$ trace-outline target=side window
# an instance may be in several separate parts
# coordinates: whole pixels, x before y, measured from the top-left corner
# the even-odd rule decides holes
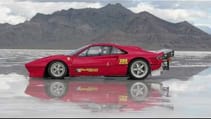
[[[125,52],[117,48],[113,47],[112,48],[111,54],[125,54]]]
[[[87,54],[88,49],[85,50],[78,55],[80,56],[86,56]]]
[[[94,47],[89,47],[91,48],[87,49],[78,55],[81,56],[98,56],[103,55],[118,54],[125,54],[125,52],[117,48],[109,46],[92,46]]]
[[[101,55],[102,50],[100,46],[94,46],[92,47],[91,47],[88,49],[84,51],[80,54],[78,55],[81,56],[97,56]]]
[[[111,54],[111,48],[113,47],[107,46],[102,46],[102,55],[107,55]]]
[[[93,46],[95,47],[90,47],[88,51],[87,52],[87,56],[96,56],[100,55],[102,51],[101,47],[97,46]]]

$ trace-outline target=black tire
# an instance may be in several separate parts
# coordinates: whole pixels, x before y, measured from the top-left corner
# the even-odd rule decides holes
[[[67,75],[68,70],[66,64],[62,63],[64,62],[58,61],[55,61],[51,62],[48,66],[48,70],[47,68],[48,73],[48,77],[49,76],[54,79],[64,79],[65,75],[66,77]],[[59,70],[57,74],[55,74],[57,73],[53,71],[55,67],[56,70]],[[58,69],[54,66],[57,66],[55,65],[60,66]]]
[[[150,73],[150,67],[148,63],[144,60],[142,59],[137,59],[133,61],[132,61],[129,66],[128,69],[128,71],[130,79],[131,79],[134,80],[132,79],[139,80],[143,80],[147,78]],[[142,65],[139,67],[137,67],[137,71],[138,69],[137,74],[138,72],[138,71],[142,73],[144,74],[138,76],[138,74],[135,75],[135,71],[136,72],[133,68],[136,66],[133,66],[137,64],[138,63]],[[143,64],[143,68],[141,68],[142,66]],[[145,72],[142,72],[143,71]]]

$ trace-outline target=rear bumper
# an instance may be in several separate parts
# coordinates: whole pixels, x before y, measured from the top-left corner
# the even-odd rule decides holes
[[[160,76],[163,72],[163,66],[161,64],[160,68],[159,68],[156,70],[151,71],[151,76]]]
[[[169,61],[164,61],[157,70],[153,70],[151,73],[152,76],[160,76],[165,70],[169,70],[170,68]]]
[[[170,69],[169,62],[170,61],[164,61],[162,64],[163,71],[164,70],[169,70]]]
[[[164,53],[162,59],[163,61],[162,66],[163,70],[169,70],[170,69],[169,64],[170,61],[173,56],[174,58],[174,50],[170,49],[164,49],[162,52]]]

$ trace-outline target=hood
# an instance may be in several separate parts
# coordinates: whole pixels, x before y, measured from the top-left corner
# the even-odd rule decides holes
[[[62,61],[67,60],[67,56],[62,54],[58,55],[53,55],[41,58],[36,59],[25,64],[27,66],[32,66],[33,65],[40,66],[44,65],[49,62],[53,60],[64,60]]]

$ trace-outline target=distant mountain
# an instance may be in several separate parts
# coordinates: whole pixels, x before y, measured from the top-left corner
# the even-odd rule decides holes
[[[192,25],[186,21],[178,23],[174,23],[168,22],[149,13],[147,11],[136,14],[127,9],[120,4],[109,4],[99,9],[90,8],[80,9],[72,9],[58,11],[48,15],[38,13],[30,20],[20,24],[16,25],[4,24],[0,24],[0,48],[39,48],[62,49],[71,49],[76,48],[89,43],[102,42],[113,42],[128,45],[135,45],[140,46],[144,48],[155,50],[163,48],[170,48],[178,50],[211,50],[211,36],[207,33]]]
[[[211,34],[211,28],[206,26],[199,26],[197,27],[209,34]]]

